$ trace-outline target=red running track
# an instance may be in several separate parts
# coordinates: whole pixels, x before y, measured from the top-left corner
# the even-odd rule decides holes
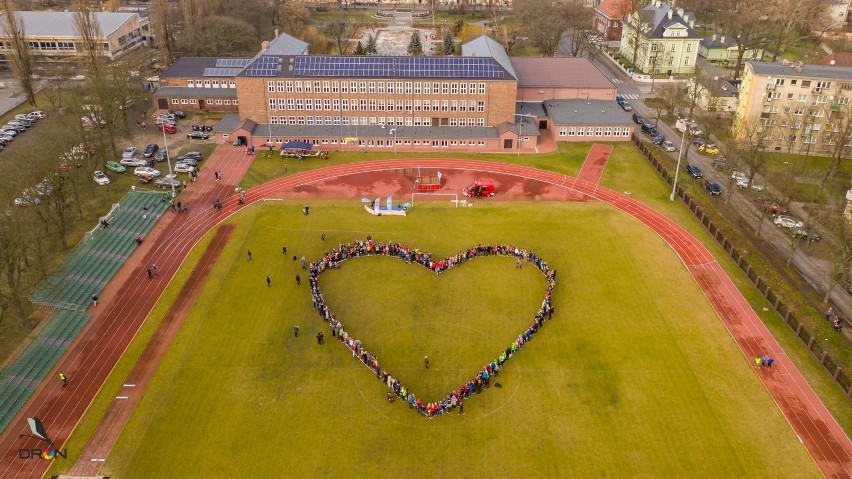
[[[595,184],[599,183],[609,158],[613,150],[612,144],[593,144],[585,160],[577,177],[580,180]]]
[[[783,351],[742,295],[705,247],[696,239],[673,221],[638,201],[595,184],[568,176],[529,167],[473,160],[429,159],[393,159],[332,166],[280,178],[248,190],[245,207],[276,193],[331,178],[355,174],[420,167],[473,170],[518,176],[577,191],[621,210],[646,224],[674,249],[698,283],[743,352],[747,365],[755,355],[771,352],[778,360],[773,371],[760,371],[759,376],[824,475],[831,478],[852,477],[852,443]],[[157,294],[146,295],[134,290],[133,294],[120,294],[120,301],[114,301],[101,327],[86,331],[67,356],[73,358],[87,352],[84,378],[72,376],[72,383],[64,392],[55,381],[48,381],[39,389],[19,416],[0,437],[0,477],[40,477],[49,465],[48,461],[16,459],[19,447],[39,447],[34,441],[16,438],[19,433],[27,432],[25,417],[40,416],[59,445],[64,443],[120,356],[95,354],[95,350],[123,351],[142,323],[114,324],[108,319],[122,314],[144,319],[156,301]],[[170,221],[166,233],[156,242],[155,251],[168,254],[167,276],[171,277],[188,252],[206,232],[243,207],[232,195],[226,200],[224,211],[190,215],[180,222]],[[122,292],[136,288],[145,281],[130,280],[122,288]],[[235,150],[228,150],[221,156],[234,157]],[[136,268],[137,273],[143,272],[146,262]],[[216,195],[206,194],[205,198],[211,201]],[[226,170],[226,178],[237,178]],[[131,327],[120,334],[115,330]],[[64,356],[59,364],[68,364]]]

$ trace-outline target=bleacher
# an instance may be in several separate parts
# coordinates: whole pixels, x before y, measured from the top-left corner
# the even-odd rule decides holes
[[[168,194],[160,192],[134,191],[125,196],[107,219],[108,227],[98,227],[72,251],[52,276],[43,282],[30,297],[31,302],[53,309],[42,330],[34,340],[25,348],[3,372],[0,378],[0,431],[6,427],[92,316],[86,310],[94,293],[99,293],[112,278],[137,246],[136,237],[140,235],[145,236],[154,226],[160,217],[171,205]]]
[[[66,259],[53,275],[42,283],[30,297],[31,303],[67,309],[86,310],[92,295],[99,292],[111,279],[138,245],[134,239],[139,235],[145,236],[153,227],[159,218],[170,206],[168,193],[135,191],[130,193],[121,201],[120,205],[107,220],[109,224],[107,228],[99,227],[93,232],[92,237],[79,245]]]
[[[55,311],[47,320],[43,329],[35,340],[29,344],[3,372],[0,378],[0,430],[4,429],[14,417],[56,362],[87,323],[92,314],[81,311],[63,309]]]

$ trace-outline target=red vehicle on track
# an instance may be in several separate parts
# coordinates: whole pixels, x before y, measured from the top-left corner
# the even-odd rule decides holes
[[[477,198],[488,197],[495,195],[495,188],[492,182],[484,182],[476,180],[472,184],[468,186],[463,189],[463,194],[468,197],[473,197]]]

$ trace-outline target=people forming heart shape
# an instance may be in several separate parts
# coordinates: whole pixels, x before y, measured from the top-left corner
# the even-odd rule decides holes
[[[374,371],[377,377],[390,388],[387,399],[392,400],[394,395],[408,403],[410,408],[431,419],[457,408],[461,415],[464,411],[464,399],[487,388],[492,378],[496,378],[503,367],[533,336],[543,324],[553,316],[552,292],[556,279],[556,270],[551,268],[535,253],[507,245],[481,245],[462,251],[442,260],[433,260],[430,254],[402,244],[390,242],[386,243],[376,242],[369,237],[365,240],[341,246],[326,253],[322,259],[310,263],[309,280],[314,307],[331,328],[333,336],[348,347],[355,358]],[[319,274],[330,268],[339,268],[341,263],[349,258],[381,255],[398,258],[409,264],[416,263],[438,274],[481,256],[507,256],[516,258],[518,267],[524,262],[532,263],[547,279],[547,288],[541,305],[534,318],[533,324],[524,331],[493,360],[485,365],[473,378],[449,393],[440,401],[425,403],[381,366],[377,357],[364,349],[362,341],[351,337],[342,323],[337,320],[326,305],[318,284]],[[424,360],[425,367],[429,368],[429,361],[427,356]]]

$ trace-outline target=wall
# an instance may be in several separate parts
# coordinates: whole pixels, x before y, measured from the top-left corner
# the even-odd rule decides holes
[[[616,87],[610,88],[517,88],[518,101],[541,101],[555,99],[587,99],[598,100],[605,100],[614,101],[617,94]]]

